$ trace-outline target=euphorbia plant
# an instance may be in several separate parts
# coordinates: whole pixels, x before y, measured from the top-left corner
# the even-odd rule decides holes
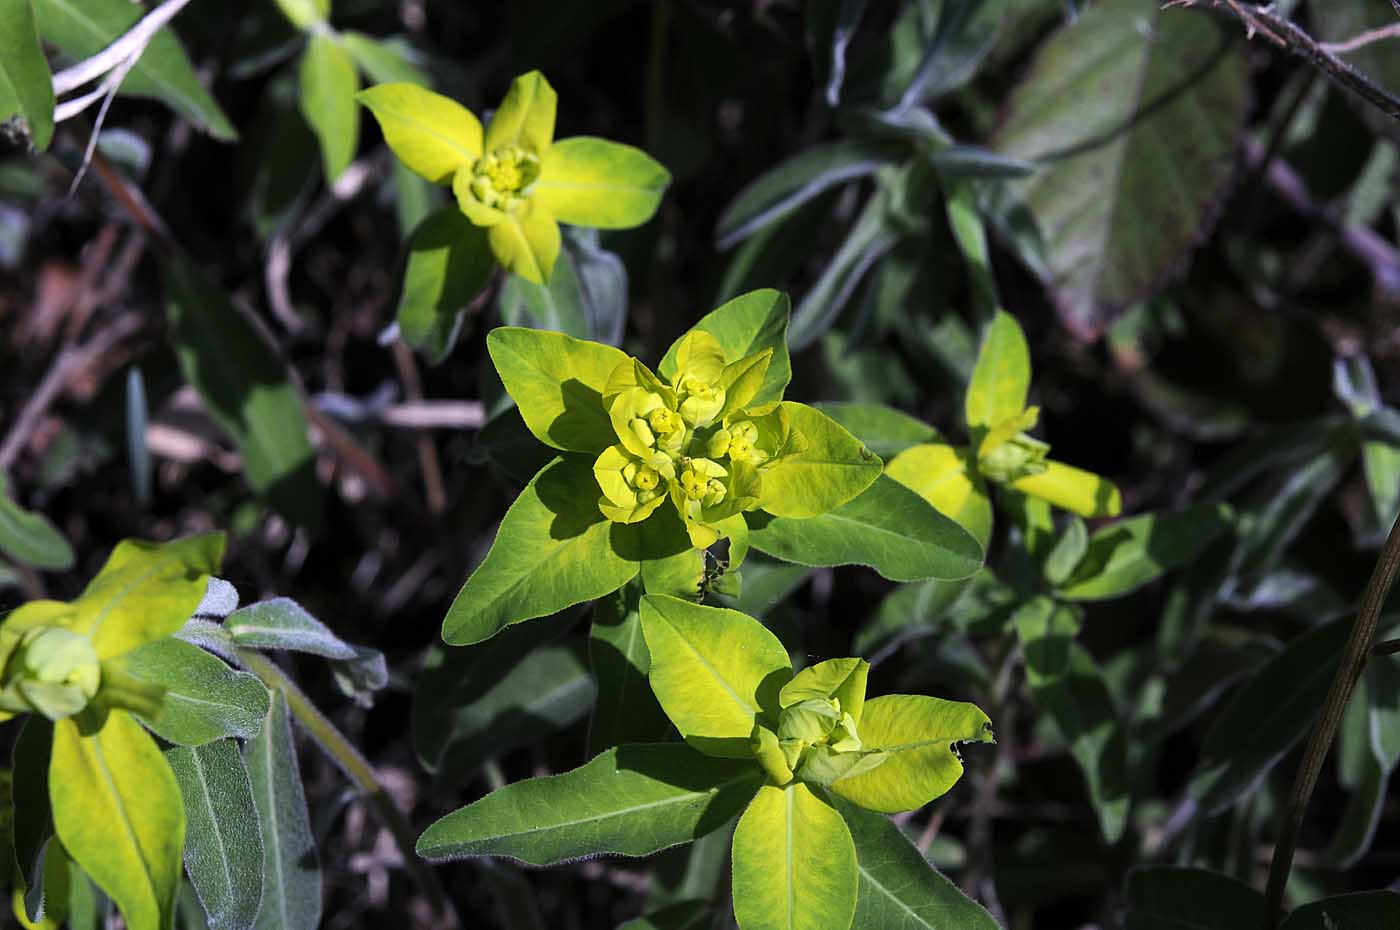
[[[434,184],[451,185],[460,210],[478,233],[462,239],[459,266],[473,268],[483,286],[490,267],[476,260],[487,249],[506,270],[538,284],[548,281],[561,247],[560,222],[599,229],[623,229],[641,225],[652,217],[671,178],[667,170],[638,148],[585,135],[554,141],[557,94],[541,73],[533,71],[516,78],[484,131],[480,119],[455,101],[411,83],[378,84],[356,95],[376,116],[388,144],[406,167]]]
[[[889,462],[888,475],[923,495],[941,511],[956,520],[985,545],[992,529],[992,509],[986,483],[998,484],[1029,498],[1042,508],[1046,502],[1084,517],[1116,516],[1122,510],[1119,489],[1100,476],[1048,458],[1049,444],[1028,435],[1038,422],[1039,407],[1027,406],[1031,375],[1029,353],[1022,329],[1012,315],[999,310],[988,328],[967,389],[964,408],[970,444],[956,447],[945,443],[924,443],[905,450]]]
[[[444,623],[444,638],[455,645],[482,641],[506,626],[611,593],[639,575],[648,592],[698,594],[705,571],[705,549],[728,538],[727,567],[737,568],[748,545],[748,514],[803,519],[825,514],[854,498],[880,478],[882,461],[834,420],[808,405],[782,400],[791,372],[784,336],[788,318],[788,298],[774,291],[755,291],[725,303],[676,341],[655,370],[616,348],[547,331],[510,327],[496,328],[486,340],[493,362],[529,431],[560,454],[537,474],[505,515],[492,550],[458,595]]]
[[[16,852],[21,857],[15,907],[23,908],[22,886],[43,882],[41,873],[59,876],[70,859],[114,901],[131,930],[158,930],[172,925],[181,876],[186,822],[180,787],[165,754],[137,720],[158,721],[162,713],[164,688],[131,671],[142,650],[163,643],[183,626],[205,595],[209,576],[218,567],[224,548],[223,534],[209,534],[162,545],[132,541],[119,543],[104,567],[74,602],[39,600],[25,604],[8,615],[0,627],[0,704],[6,717],[30,713],[16,751],[16,769],[29,773],[47,767],[47,792],[40,791],[27,779],[17,778],[15,791],[51,811],[51,829],[31,804],[17,805]],[[261,691],[264,713],[268,695]]]
[[[538,866],[601,852],[643,856],[712,832],[740,813],[732,848],[734,913],[743,930],[844,930],[852,924],[860,893],[897,898],[900,891],[875,882],[862,891],[861,872],[873,877],[892,860],[881,847],[865,862],[853,836],[872,829],[865,810],[887,813],[917,809],[947,791],[962,775],[956,743],[992,741],[991,721],[975,705],[916,695],[886,695],[866,700],[867,662],[857,658],[829,659],[794,673],[786,650],[775,636],[754,619],[736,611],[699,605],[664,594],[641,598],[641,621],[651,657],[649,681],[658,701],[687,743],[625,745],[606,751],[573,772],[512,784],[438,821],[419,838],[418,851],[430,860],[485,855],[510,856]],[[912,881],[942,881],[922,875]]]

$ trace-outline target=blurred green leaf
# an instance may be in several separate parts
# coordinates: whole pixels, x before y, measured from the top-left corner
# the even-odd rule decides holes
[[[361,87],[353,57],[331,35],[319,32],[312,35],[300,63],[300,109],[318,138],[322,155],[323,170],[327,185],[334,184],[353,159],[359,137],[360,108],[354,97]]]
[[[0,0],[0,22],[5,26],[0,32],[0,124],[16,116],[23,122],[34,147],[39,150],[46,150],[53,133],[54,95],[50,70],[42,49],[31,0]]]
[[[188,261],[177,258],[166,264],[167,315],[181,371],[203,400],[214,419],[232,436],[240,451],[247,480],[277,510],[300,526],[316,527],[321,517],[322,488],[315,472],[315,460],[308,436],[302,398],[287,379],[284,367],[223,292]]]
[[[1195,930],[1237,930],[1264,925],[1264,899],[1258,891],[1227,875],[1198,868],[1156,866],[1134,869],[1128,876],[1125,891],[1125,930],[1172,930],[1177,927]]]
[[[168,26],[158,31],[121,85],[121,93],[160,99],[199,128],[222,141],[231,142],[238,140],[238,134],[223,112],[201,83],[173,30]],[[145,15],[146,9],[122,0],[32,0],[41,35],[74,59],[83,60],[95,55],[125,33]]]
[[[59,530],[41,514],[24,509],[8,497],[8,482],[0,473],[0,552],[20,563],[42,569],[67,570],[74,565],[74,554],[67,540]]]
[[[1386,890],[1361,892],[1339,895],[1301,905],[1291,912],[1281,925],[1279,930],[1342,930],[1391,927],[1400,925],[1400,893]]]
[[[1248,110],[1250,93],[1244,55],[1222,23],[1147,0],[1106,0],[1085,9],[1076,22],[1062,27],[1040,48],[1030,72],[1010,99],[1009,113],[994,146],[1005,155],[1041,164],[1041,170],[1015,185],[1037,219],[1049,249],[1049,286],[1064,321],[1080,333],[1098,333],[1122,310],[1151,292],[1189,253],[1212,222],[1219,197],[1235,166],[1235,149]]]
[[[1057,592],[1058,596],[1071,600],[1096,600],[1117,597],[1131,592],[1174,568],[1187,564],[1207,549],[1212,542],[1228,529],[1232,514],[1227,505],[1200,504],[1173,512],[1140,515],[1117,522],[1092,534],[1086,552],[1071,577]]]

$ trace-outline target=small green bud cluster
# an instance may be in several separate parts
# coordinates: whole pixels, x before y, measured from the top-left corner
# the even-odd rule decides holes
[[[468,188],[474,198],[485,206],[507,212],[517,209],[540,174],[540,159],[536,153],[516,144],[510,144],[484,154],[474,162]]]
[[[1045,462],[1050,447],[1047,443],[1029,436],[1025,431],[1034,428],[1038,421],[1039,407],[1030,407],[1021,414],[996,425],[987,430],[978,444],[978,470],[988,478],[999,483],[1009,483],[1018,479],[1045,472],[1047,466]]]
[[[758,506],[762,470],[801,448],[801,439],[790,430],[785,413],[773,403],[761,409],[746,409],[762,381],[771,351],[728,363],[716,338],[697,330],[684,337],[677,350],[678,369],[670,382],[656,375],[635,359],[629,359],[613,371],[603,398],[618,441],[598,456],[593,469],[602,493],[599,508],[613,522],[633,523],[648,519],[668,498],[681,516],[696,548],[707,548],[723,535],[717,523]]]
[[[36,712],[54,721],[74,715],[84,710],[96,695],[102,682],[101,663],[91,642],[87,637],[61,627],[36,626],[24,631],[5,665],[0,693],[0,708],[14,712]]]

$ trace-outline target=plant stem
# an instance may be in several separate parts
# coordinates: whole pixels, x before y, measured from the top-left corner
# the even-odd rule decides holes
[[[1311,732],[1287,803],[1283,811],[1265,892],[1266,904],[1265,930],[1276,930],[1282,918],[1284,894],[1304,815],[1324,763],[1335,737],[1348,700],[1363,671],[1370,652],[1382,607],[1400,568],[1400,518],[1390,531],[1372,574],[1364,590],[1358,613],[1319,717]]]
[[[270,688],[280,691],[286,699],[290,712],[326,754],[348,778],[377,812],[384,826],[389,830],[400,850],[405,866],[422,888],[434,909],[445,921],[443,926],[460,926],[460,922],[435,873],[415,853],[416,831],[382,784],[370,763],[275,662],[260,653],[245,649],[237,649],[237,660]]]

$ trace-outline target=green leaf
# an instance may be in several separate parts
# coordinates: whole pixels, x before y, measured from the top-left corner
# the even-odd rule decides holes
[[[531,190],[531,197],[545,207],[560,222],[601,229],[627,229],[644,224],[653,216],[671,179],[668,171],[643,151],[634,147],[594,137],[581,136],[562,140],[549,147],[542,160],[539,178]]]
[[[356,648],[338,637],[324,624],[311,615],[293,599],[281,597],[252,604],[231,613],[224,622],[224,628],[237,645],[258,649],[289,650],[311,654],[334,660],[347,661],[355,659],[358,654]],[[258,716],[266,715],[265,708]]]
[[[1117,487],[1110,481],[1090,472],[1052,460],[1043,461],[1046,471],[1014,480],[1011,486],[1016,490],[1044,500],[1056,506],[1086,518],[1117,516],[1121,511],[1121,496]]]
[[[982,566],[983,550],[974,538],[915,494],[892,479],[881,475],[864,493],[827,514],[806,519],[771,518],[762,514],[746,515],[751,528],[750,541],[753,547],[783,560],[811,566],[868,565],[890,580],[909,581],[930,578],[957,579],[974,575]]]
[[[7,482],[0,474],[0,552],[20,563],[42,569],[67,570],[74,565],[74,554],[66,538],[42,514],[26,510],[8,497]]]
[[[1400,925],[1400,893],[1385,891],[1367,891],[1333,896],[1301,905],[1291,912],[1281,925],[1279,930],[1342,930],[1391,927]]]
[[[506,856],[534,865],[547,865],[582,856],[604,854],[642,856],[698,838],[724,825],[748,802],[763,780],[762,771],[750,760],[726,760],[703,755],[682,743],[628,745],[604,752],[580,768],[558,775],[511,784],[437,821],[424,832],[417,843],[417,854],[433,862],[471,856]]]
[[[317,136],[321,148],[324,176],[328,185],[333,184],[353,160],[359,137],[359,110],[354,97],[360,89],[359,75],[351,55],[329,34],[319,32],[312,35],[300,63],[300,110]]]
[[[790,305],[787,295],[773,289],[761,289],[739,295],[704,316],[690,330],[709,333],[718,341],[727,361],[734,362],[769,349],[773,352],[762,385],[750,402],[750,406],[757,407],[780,401],[791,377],[791,366],[786,339]],[[668,350],[657,368],[660,375],[672,380],[677,372],[677,352],[683,335]]]
[[[955,447],[943,444],[915,445],[900,453],[886,465],[885,475],[912,490],[948,518],[967,531],[985,549],[990,539],[993,522],[993,510],[984,482],[977,470],[974,458],[966,447]]]
[[[735,758],[752,758],[749,743],[757,718],[777,715],[779,690],[792,676],[791,662],[781,642],[758,621],[732,610],[702,606],[670,596],[646,595],[641,600],[641,622],[651,660],[649,677],[652,689],[665,712],[689,743],[707,754]]]
[[[864,808],[890,813],[916,809],[947,792],[961,778],[963,767],[955,745],[967,742],[993,742],[992,725],[986,714],[974,705],[919,695],[886,695],[866,700],[858,727],[863,749],[884,751],[886,761],[863,774],[841,778],[830,784],[832,792]]]
[[[401,37],[380,39],[352,30],[343,30],[338,33],[341,45],[354,59],[358,67],[377,83],[411,83],[425,86],[430,84],[430,76],[414,62],[419,56],[415,49]]]
[[[893,823],[885,817],[836,798],[834,804],[848,826],[854,844],[859,874],[859,890],[853,926],[859,930],[1000,930],[999,925],[982,906],[962,893],[958,886],[934,869]]]
[[[72,717],[56,722],[48,782],[56,833],[69,855],[118,906],[130,930],[169,930],[173,923],[185,835],[185,818],[177,780],[152,738],[126,713],[114,710],[97,733],[85,737]]]
[[[855,847],[844,819],[825,801],[800,781],[784,787],[762,786],[740,819],[733,839],[733,897],[735,917],[742,930],[846,930],[850,925],[857,905],[858,877]]]
[[[485,136],[485,150],[491,151],[513,144],[520,145],[542,156],[546,153],[553,139],[557,104],[557,96],[553,88],[538,70],[518,76],[514,79],[504,99],[493,115]]]
[[[320,926],[322,909],[322,879],[317,850],[304,795],[285,696],[279,691],[273,691],[268,715],[257,737],[247,744],[244,753],[261,835],[264,853],[263,896],[254,930],[315,930]]]
[[[1009,5],[1008,0],[951,0],[940,5],[937,25],[910,84],[902,96],[901,104],[907,105],[920,100],[929,100],[955,90],[970,80],[985,57],[992,51],[1000,24]]]
[[[1256,890],[1232,877],[1205,869],[1168,866],[1153,866],[1134,869],[1128,876],[1125,889],[1125,930],[1239,930],[1243,928],[1264,926],[1265,912],[1263,896]]]
[[[160,544],[127,539],[117,545],[96,577],[91,580],[68,612],[67,627],[90,638],[100,660],[117,657],[149,642],[169,636],[183,625],[203,599],[210,574],[217,570],[223,554],[225,539],[222,533],[211,533]],[[23,608],[8,617],[5,628],[17,632],[31,625]]]
[[[1083,622],[1076,608],[1055,602],[1042,595],[1023,604],[1012,617],[1026,665],[1028,682],[1037,705],[1052,720],[1082,772],[1105,839],[1111,843],[1117,842],[1125,828],[1129,804],[1128,744],[1115,701],[1103,673],[1091,655],[1073,640]]]
[[[744,187],[726,207],[716,224],[715,233],[716,248],[723,251],[788,215],[824,192],[842,184],[872,175],[895,157],[892,147],[858,139],[843,139],[831,143],[819,144],[783,161]]]
[[[596,689],[580,649],[551,644],[528,654],[480,697],[455,710],[451,732],[445,735],[435,773],[443,784],[466,779],[488,760],[550,736],[581,718],[591,706]]]
[[[880,404],[851,402],[847,403],[820,403],[813,406],[842,426],[880,457],[889,459],[916,445],[937,440],[938,432],[933,427],[894,408]]]
[[[505,270],[536,284],[545,284],[549,280],[562,247],[562,235],[558,223],[545,206],[528,197],[521,208],[502,214],[500,220],[488,227],[488,240],[498,261]],[[459,186],[457,192],[459,204],[463,202],[464,194]],[[466,173],[459,173],[459,179],[467,178]]]
[[[278,511],[299,525],[313,527],[320,521],[322,488],[315,472],[315,458],[307,434],[307,423],[301,397],[287,378],[285,369],[221,289],[212,284],[195,266],[182,259],[172,259],[165,267],[170,331],[182,373],[199,394],[214,419],[232,437],[239,450],[247,480]]]
[[[167,26],[156,33],[120,87],[123,94],[160,99],[200,129],[225,142],[237,141],[238,135],[220,108],[201,83],[173,30]],[[34,0],[33,6],[42,37],[76,60],[84,60],[100,52],[125,33],[145,15],[145,9],[124,0]]]
[[[584,452],[595,456],[618,441],[601,396],[610,374],[630,357],[616,348],[560,334],[518,327],[498,327],[488,335],[487,346],[495,367],[531,432],[545,444],[564,451]]]
[[[651,663],[640,619],[639,593],[633,584],[595,602],[589,640],[589,656],[598,690],[588,734],[589,753],[593,755],[609,747],[626,743],[652,742],[664,739],[671,728],[647,681]]]
[[[264,851],[250,779],[235,741],[221,740],[195,748],[173,746],[165,754],[180,786],[187,824],[184,859],[191,881],[208,918],[209,930],[247,930],[254,925],[263,896]]]
[[[1208,814],[1217,814],[1252,792],[1275,765],[1306,734],[1326,696],[1350,628],[1351,617],[1345,617],[1298,635],[1277,655],[1268,661],[1238,690],[1207,731],[1189,791]]]
[[[1096,531],[1090,538],[1086,554],[1069,580],[1057,593],[1061,597],[1072,600],[1098,600],[1120,596],[1135,590],[1174,568],[1190,563],[1229,527],[1233,515],[1227,505],[1220,504],[1198,504],[1180,511],[1133,517]]]
[[[386,143],[410,170],[434,184],[450,184],[459,168],[472,165],[483,153],[482,128],[476,116],[452,99],[410,83],[398,82],[376,85],[358,93],[354,98],[370,109],[379,124]]]
[[[1043,566],[1043,575],[1051,585],[1058,586],[1065,583],[1086,555],[1089,541],[1087,528],[1082,520],[1074,518],[1066,526],[1061,536],[1056,540],[1046,555]]]
[[[881,474],[884,466],[880,459],[834,420],[812,407],[785,401],[780,408],[786,415],[792,431],[803,442],[800,451],[781,457],[763,471],[759,507],[775,516],[803,518],[822,515],[853,499],[872,485]]]
[[[1249,109],[1250,87],[1244,50],[1212,20],[1136,0],[1110,0],[1086,7],[1076,22],[1064,26],[1041,47],[1029,72],[1010,100],[1009,113],[994,146],[1005,155],[1043,164],[1038,172],[1011,186],[1033,212],[1049,248],[1049,285],[1064,320],[1079,332],[1098,332],[1119,312],[1153,291],[1209,230],[1218,201],[1235,167],[1235,150]]]
[[[41,46],[33,9],[30,0],[0,0],[0,22],[6,25],[0,35],[0,123],[16,115],[22,120],[35,148],[41,150],[47,148],[53,133],[54,96],[51,73]]]
[[[454,204],[429,214],[410,234],[396,316],[402,338],[412,347],[426,354],[433,365],[442,362],[454,347],[465,310],[487,285],[496,266],[485,229],[473,225]]]
[[[314,26],[325,22],[330,17],[330,0],[276,0],[277,5],[281,11],[293,25],[302,30],[309,30]]]
[[[182,746],[200,746],[225,737],[249,739],[257,735],[268,709],[268,691],[257,677],[231,668],[218,658],[193,645],[174,638],[168,638],[149,643],[124,656],[124,669],[139,678],[163,686],[166,690],[160,714],[153,718],[139,717],[145,725],[167,741]]]
[[[12,835],[14,862],[18,869],[14,876],[16,884],[21,888],[40,892],[35,904],[41,904],[45,850],[54,834],[54,828],[48,786],[48,778],[53,740],[53,723],[39,715],[29,715],[24,719],[13,749],[11,794],[13,812]],[[28,909],[30,919],[37,919],[38,906]],[[36,896],[26,893],[26,903]],[[0,856],[5,847],[0,844]]]
[[[579,338],[612,345],[620,343],[627,310],[627,272],[618,255],[598,247],[596,231],[568,227],[565,231],[564,248],[547,285],[534,284],[518,276],[508,276],[503,283],[498,303],[503,323],[557,331]]]
[[[597,486],[588,463],[574,457],[554,460],[535,476],[507,511],[490,551],[459,592],[443,622],[442,638],[451,645],[467,645],[485,640],[511,624],[552,614],[567,607],[611,593],[637,575],[638,565],[618,554],[612,543],[613,527],[596,508]]]
[[[965,396],[965,417],[969,429],[992,428],[1011,418],[1020,416],[1025,409],[1031,378],[1029,351],[1022,329],[1014,317],[1004,311],[998,310],[983,339]]]

